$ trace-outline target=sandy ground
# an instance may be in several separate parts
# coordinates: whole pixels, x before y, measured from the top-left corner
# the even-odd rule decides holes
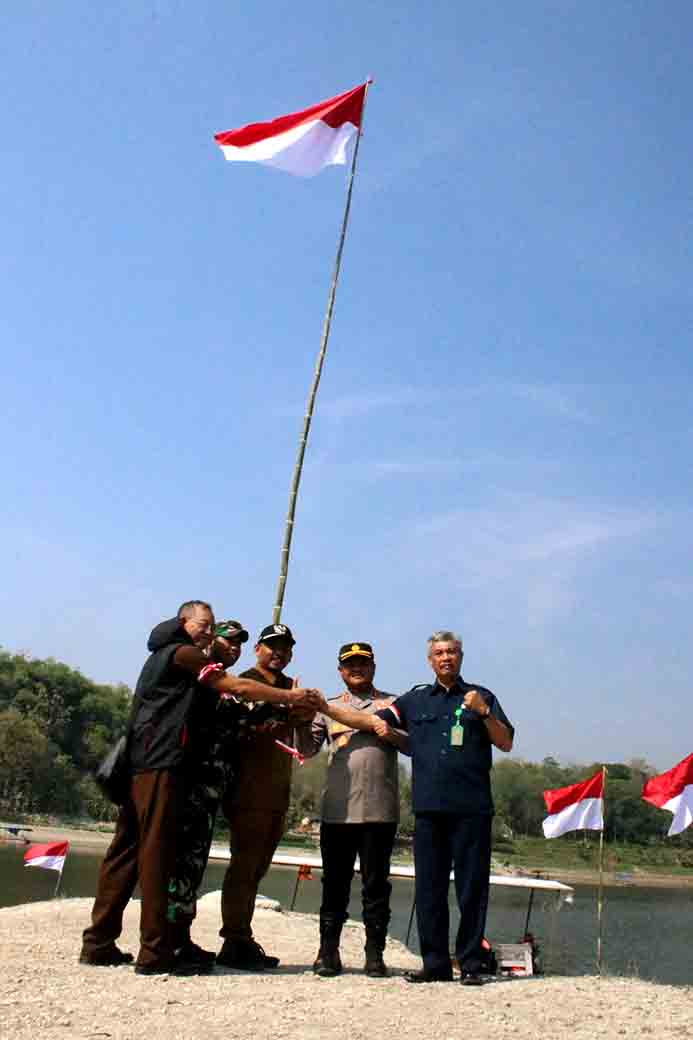
[[[391,1036],[444,1038],[467,1035],[480,1040],[582,1038],[654,1037],[658,1040],[688,1037],[693,1030],[693,989],[664,986],[636,980],[555,977],[493,981],[477,990],[449,982],[413,987],[401,978],[404,968],[418,967],[418,959],[396,941],[388,945],[387,959],[393,974],[382,981],[363,976],[363,932],[360,924],[347,924],[343,938],[344,975],[333,979],[318,979],[309,969],[316,951],[317,921],[312,915],[256,910],[255,933],[265,949],[282,957],[280,969],[260,975],[217,968],[210,977],[136,976],[131,967],[97,968],[77,964],[81,932],[89,917],[90,899],[61,899],[0,910],[0,1035],[18,1040],[64,1038],[156,1038],[170,1036],[178,1040],[263,1040],[267,1038],[378,1040]],[[201,899],[194,937],[208,948],[218,948],[219,892]],[[138,904],[133,902],[127,910],[122,947],[137,952]]]

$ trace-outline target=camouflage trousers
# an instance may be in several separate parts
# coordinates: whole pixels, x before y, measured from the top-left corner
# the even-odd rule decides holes
[[[167,918],[171,924],[189,927],[196,915],[197,896],[208,861],[218,809],[223,793],[232,782],[233,770],[221,747],[217,745],[208,759],[199,766],[188,788],[179,822],[178,847],[175,869],[169,883],[168,895]]]

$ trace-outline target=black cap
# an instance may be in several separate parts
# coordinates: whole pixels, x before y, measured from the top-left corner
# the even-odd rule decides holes
[[[364,642],[354,643],[343,644],[340,649],[338,659],[340,663],[350,658],[358,656],[366,658],[370,660],[374,660],[374,655],[372,647],[370,644]]]
[[[223,638],[230,640],[237,640],[244,644],[249,639],[249,633],[245,630],[240,622],[235,620],[228,620],[220,622],[215,626],[214,635]]]
[[[284,639],[289,641],[292,646],[295,645],[295,640],[288,626],[281,624],[271,624],[262,629],[257,641],[259,643],[265,643],[275,639]]]

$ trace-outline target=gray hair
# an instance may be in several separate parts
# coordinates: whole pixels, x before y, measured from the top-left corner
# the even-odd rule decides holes
[[[463,649],[463,642],[460,636],[449,630],[438,630],[431,635],[427,641],[428,649],[428,653],[430,654],[433,644],[439,642],[454,642],[459,648],[461,652]]]
[[[192,617],[196,608],[201,608],[208,611],[213,614],[210,604],[205,601],[199,600],[190,600],[183,603],[179,608],[177,614],[177,619],[186,620]]]

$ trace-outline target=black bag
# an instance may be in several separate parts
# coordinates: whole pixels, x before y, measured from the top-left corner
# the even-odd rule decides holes
[[[123,734],[116,742],[97,768],[94,774],[94,780],[105,797],[116,805],[122,805],[126,799],[129,791],[132,774],[128,752],[129,734]]]

